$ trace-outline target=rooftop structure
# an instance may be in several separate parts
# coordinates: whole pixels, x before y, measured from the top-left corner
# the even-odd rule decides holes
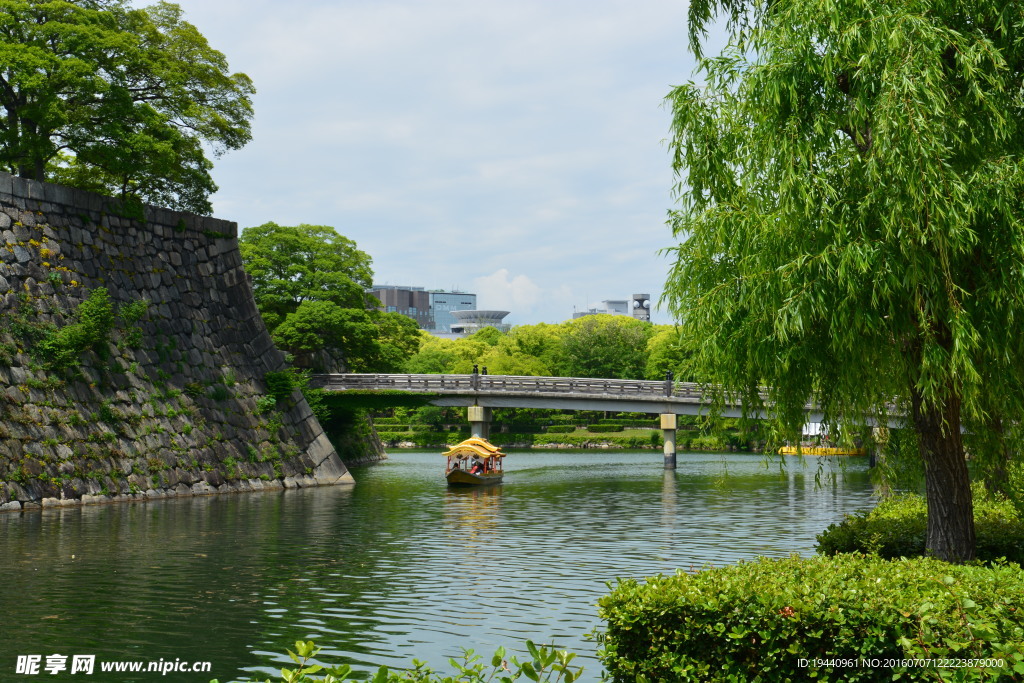
[[[457,321],[451,325],[450,332],[454,334],[471,334],[487,327],[494,327],[503,332],[508,332],[512,326],[501,322],[509,311],[481,310],[460,310],[451,312]]]

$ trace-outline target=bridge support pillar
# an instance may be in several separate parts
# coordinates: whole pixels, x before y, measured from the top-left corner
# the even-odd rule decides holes
[[[492,408],[481,406],[469,406],[467,411],[471,429],[471,436],[478,437],[486,439],[489,438],[490,424],[492,417]]]
[[[665,469],[676,469],[676,439],[677,417],[675,413],[667,413],[660,416],[660,425],[663,432],[664,448],[664,465]]]

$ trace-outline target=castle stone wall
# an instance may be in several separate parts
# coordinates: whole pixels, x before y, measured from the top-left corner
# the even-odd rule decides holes
[[[11,510],[47,506],[288,487],[351,483],[351,477],[298,390],[282,405],[268,400],[265,373],[284,369],[284,357],[274,346],[259,315],[239,253],[235,223],[152,207],[131,207],[109,198],[61,186],[19,179],[0,172],[0,509]],[[40,339],[77,322],[80,304],[99,288],[106,288],[118,308],[144,298],[148,303],[147,315],[133,326],[117,319],[108,345],[85,351],[74,366],[59,370],[40,350]]]

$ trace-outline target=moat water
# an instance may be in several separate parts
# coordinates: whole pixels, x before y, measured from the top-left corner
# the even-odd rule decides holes
[[[816,534],[848,513],[873,505],[866,459],[850,458],[842,467],[816,459],[790,457],[766,466],[761,456],[744,454],[680,454],[676,471],[664,471],[660,452],[525,452],[510,454],[504,484],[489,489],[449,490],[442,477],[443,460],[436,452],[399,452],[383,463],[353,470],[356,486],[206,497],[0,515],[0,680],[192,681],[265,679],[290,663],[284,652],[297,640],[314,640],[324,648],[320,659],[369,671],[383,664],[403,669],[416,657],[440,669],[465,646],[488,656],[501,644],[514,653],[529,639],[576,651],[586,670],[584,680],[597,681],[601,670],[587,633],[601,626],[595,603],[617,578],[640,577],[749,559],[813,553]],[[210,662],[210,673],[100,673],[17,676],[18,655],[53,655],[96,655],[96,661]]]

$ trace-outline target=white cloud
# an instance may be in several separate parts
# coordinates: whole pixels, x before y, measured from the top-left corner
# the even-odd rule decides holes
[[[216,0],[179,0],[187,16],[229,60],[232,69],[249,73],[258,89],[252,143],[215,161],[214,177],[221,189],[213,198],[216,215],[246,226],[273,221],[333,225],[371,255],[378,281],[432,288],[477,285],[482,307],[508,309],[517,322],[558,321],[570,317],[575,302],[627,297],[632,291],[660,292],[668,264],[656,252],[673,241],[664,223],[672,178],[663,138],[668,134],[669,113],[661,104],[671,85],[691,78],[685,50],[685,3],[674,0],[516,0],[373,0]]]
[[[516,318],[531,312],[540,300],[543,290],[528,277],[523,274],[512,276],[507,268],[502,268],[489,275],[475,278],[473,282],[476,290],[478,304],[482,309],[495,310],[507,310],[516,314]]]

